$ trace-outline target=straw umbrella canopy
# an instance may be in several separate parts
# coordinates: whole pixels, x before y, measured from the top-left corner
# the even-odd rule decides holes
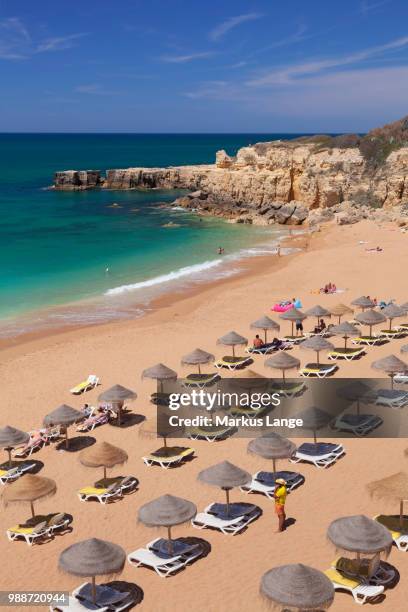
[[[314,315],[317,319],[317,324],[319,323],[319,319],[321,318],[330,317],[331,315],[330,311],[326,309],[319,305],[317,305],[305,311],[305,315],[313,317]]]
[[[303,423],[302,427],[309,430],[313,431],[315,445],[317,441],[316,433],[318,430],[323,428],[327,426],[333,417],[327,412],[319,408],[312,406],[302,411],[298,414],[298,418],[302,419]]]
[[[347,351],[347,342],[349,337],[355,337],[360,335],[360,332],[357,327],[351,324],[346,321],[343,322],[330,328],[330,333],[337,336],[342,336],[344,340],[344,350]]]
[[[333,585],[331,581],[324,573],[309,566],[301,564],[292,564],[276,567],[268,571],[262,576],[260,588],[261,593],[284,610],[312,611],[329,609],[334,599],[335,594]]]
[[[196,348],[195,350],[188,354],[182,357],[181,362],[182,365],[198,365],[198,373],[202,374],[201,373],[201,365],[207,364],[214,361],[216,356],[203,350],[202,349]]]
[[[232,331],[217,339],[217,345],[221,345],[228,346],[232,347],[232,354],[235,358],[235,346],[246,346],[248,343],[248,339],[240,335],[234,331]]]
[[[406,312],[406,310],[400,306],[399,306],[395,304],[391,303],[382,310],[382,314],[389,320],[389,329],[390,331],[392,327],[392,323],[393,319],[405,316]]]
[[[123,450],[106,442],[98,442],[80,452],[79,459],[81,464],[87,467],[92,467],[96,468],[103,467],[104,479],[106,479],[106,470],[115,466],[124,464],[128,458],[128,454]]]
[[[229,513],[229,492],[232,488],[247,485],[252,479],[252,475],[236,466],[228,461],[224,461],[199,472],[197,479],[204,483],[219,487],[226,492],[227,516]]]
[[[374,554],[389,551],[393,542],[392,537],[388,529],[379,523],[363,515],[342,517],[333,521],[329,526],[327,532],[328,539],[338,548],[351,552],[357,553],[357,557],[361,554]]]
[[[92,578],[92,600],[96,606],[96,576],[114,575],[121,572],[124,566],[126,559],[126,553],[119,545],[103,540],[95,538],[81,541],[71,545],[60,554],[58,566],[62,571],[78,576]]]
[[[401,353],[407,353],[408,351],[408,344],[404,345],[403,345],[400,350]]]
[[[168,548],[170,555],[173,551],[173,545],[171,533],[171,527],[185,523],[191,520],[197,513],[197,508],[194,503],[179,497],[167,494],[157,498],[150,502],[140,507],[138,513],[138,518],[141,522],[150,527],[167,527],[168,535]]]
[[[347,314],[352,314],[353,310],[349,307],[341,303],[340,303],[330,308],[329,307],[329,312],[334,316],[338,317],[338,322],[340,325],[341,319],[341,317]]]
[[[360,307],[363,311],[367,308],[372,308],[376,305],[375,304],[369,297],[365,296],[361,296],[351,302],[352,305]]]
[[[300,360],[299,360],[288,353],[281,351],[265,360],[264,365],[269,368],[281,370],[282,374],[283,382],[285,382],[285,373],[287,370],[299,368],[300,364]]]
[[[408,474],[404,472],[400,472],[370,483],[367,486],[368,491],[372,497],[395,503],[395,504],[399,503],[399,524],[402,529],[404,522],[404,501],[408,501]],[[408,454],[406,449],[405,454]]]
[[[164,407],[160,407],[154,416],[143,421],[139,430],[139,436],[143,438],[153,438],[162,437],[163,439],[164,448],[171,452],[171,447],[167,447],[167,437],[171,431],[172,435],[178,433],[182,434],[183,428],[181,425],[177,426],[169,426],[169,420],[173,413]]]
[[[316,352],[316,357],[318,365],[320,363],[319,358],[320,352],[323,351],[333,350],[334,346],[332,343],[318,335],[307,338],[299,344],[300,349],[312,350]]]
[[[381,312],[371,309],[362,312],[356,315],[356,320],[361,323],[369,327],[369,336],[372,336],[372,327],[386,321],[386,318]]]
[[[3,500],[5,505],[12,503],[29,503],[32,515],[32,517],[35,517],[34,506],[34,501],[55,495],[57,488],[56,483],[54,480],[36,475],[29,474],[25,474],[16,481],[6,487],[3,493]]]
[[[264,331],[264,338],[265,344],[267,341],[267,334],[268,330],[280,331],[280,325],[274,321],[269,317],[265,315],[257,320],[250,324],[251,329],[260,329]]]
[[[117,412],[119,426],[121,424],[121,420],[122,412],[123,405],[126,400],[133,400],[137,398],[136,392],[118,384],[116,384],[111,387],[103,392],[98,396],[98,402],[104,402],[111,405]]]
[[[292,456],[296,450],[296,445],[288,439],[283,437],[278,434],[272,432],[263,435],[249,442],[247,448],[248,452],[273,461],[273,472],[276,472],[276,459],[286,459],[292,457]]]
[[[68,427],[73,424],[80,421],[84,418],[84,414],[81,412],[65,404],[63,404],[49,414],[45,416],[43,422],[46,427],[51,426],[58,425],[62,425],[65,430],[65,445],[67,449],[69,446],[68,431]]]
[[[142,379],[147,378],[159,381],[160,392],[163,392],[163,381],[177,381],[177,373],[173,370],[161,363],[158,364],[146,369],[142,372]]]
[[[10,426],[5,427],[0,429],[0,448],[4,449],[8,454],[8,461],[10,469],[12,465],[11,453],[12,449],[23,445],[29,442],[30,436],[29,434],[20,430]]]
[[[373,362],[371,367],[374,369],[384,371],[390,376],[391,380],[391,388],[393,388],[394,376],[399,373],[405,373],[408,369],[408,364],[407,364],[394,355],[390,355],[381,359],[380,359]]]
[[[360,401],[370,401],[375,399],[375,394],[372,388],[366,384],[358,380],[355,380],[337,390],[337,394],[341,397],[347,400],[351,401],[356,402],[357,406],[357,414],[360,415]]]
[[[280,318],[286,320],[291,321],[291,334],[293,337],[294,333],[294,323],[299,320],[302,321],[307,318],[307,315],[299,310],[297,308],[293,307],[280,315]]]
[[[230,379],[230,382],[233,388],[237,387],[246,390],[250,396],[251,392],[256,389],[266,389],[269,384],[268,378],[250,369],[248,369],[240,373],[238,378]]]

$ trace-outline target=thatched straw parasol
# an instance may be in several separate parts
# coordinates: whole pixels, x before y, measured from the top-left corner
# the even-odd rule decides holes
[[[171,431],[172,435],[178,433],[182,434],[184,426],[169,426],[169,419],[173,414],[170,410],[160,407],[154,416],[144,421],[139,429],[139,437],[152,438],[162,437],[163,439],[164,447],[170,455],[172,448],[167,446],[167,438]]]
[[[221,345],[228,346],[232,347],[232,354],[235,358],[235,346],[246,346],[248,343],[248,339],[238,334],[234,331],[232,331],[217,339],[217,345]]]
[[[247,448],[248,452],[273,461],[273,472],[276,472],[276,460],[290,458],[296,450],[296,445],[288,439],[283,437],[278,434],[272,432],[263,435],[249,442]]]
[[[360,307],[363,311],[367,308],[372,308],[376,305],[375,304],[369,297],[365,296],[361,296],[351,302],[352,305]]]
[[[10,426],[3,427],[5,428],[0,428],[0,448],[4,449],[8,454],[8,462],[11,469],[12,466],[11,452],[14,448],[27,444],[30,438],[29,434],[20,430]]]
[[[355,337],[360,335],[360,331],[355,326],[351,324],[346,321],[342,322],[337,325],[330,327],[330,333],[337,336],[342,336],[344,340],[344,351],[348,350],[347,349],[347,341],[349,337]]]
[[[371,365],[372,369],[380,370],[386,372],[390,376],[391,380],[391,388],[393,388],[395,374],[404,373],[408,370],[408,365],[403,361],[394,355],[390,355],[381,359],[374,361]]]
[[[401,307],[407,314],[408,310],[408,301],[400,305],[400,309]]]
[[[401,353],[407,353],[408,351],[408,344],[404,345],[403,345],[400,350]]]
[[[159,383],[160,392],[163,393],[163,381],[177,381],[177,373],[173,370],[161,363],[158,364],[146,369],[142,373],[142,378],[148,378],[153,379],[158,381]]]
[[[388,477],[372,482],[367,485],[367,488],[371,496],[388,502],[399,503],[399,524],[402,529],[404,522],[404,501],[408,501],[408,475],[404,472],[399,472]],[[404,454],[408,454],[406,450]]]
[[[330,311],[326,309],[319,305],[317,305],[305,311],[305,315],[312,317],[315,316],[317,319],[317,324],[319,324],[319,319],[327,317],[330,317],[331,315]]]
[[[302,321],[307,318],[307,315],[302,312],[301,311],[294,307],[293,307],[280,315],[280,318],[286,320],[291,321],[291,334],[293,337],[294,333],[294,323],[297,321]]]
[[[29,503],[31,509],[32,517],[35,517],[34,508],[34,502],[40,499],[52,496],[56,493],[57,487],[54,480],[36,475],[27,474],[22,476],[16,481],[6,487],[3,493],[3,501],[6,506],[10,503]]]
[[[353,313],[353,310],[349,307],[341,303],[340,303],[330,308],[329,307],[329,312],[334,316],[338,317],[338,323],[340,324],[341,319],[344,315]]]
[[[237,387],[246,391],[250,395],[253,390],[258,389],[266,389],[269,384],[268,378],[250,369],[244,371],[239,373],[239,377],[230,380],[230,384],[232,385],[233,389]]]
[[[364,311],[356,315],[355,319],[359,322],[369,327],[369,336],[372,337],[372,327],[386,321],[386,318],[381,312],[370,309],[371,310]]]
[[[43,421],[44,425],[48,427],[50,426],[59,425],[63,426],[65,430],[65,445],[67,449],[69,446],[68,431],[68,427],[73,424],[78,422],[84,419],[84,414],[81,412],[67,405],[63,404],[53,411],[46,416]]]
[[[280,325],[274,321],[269,317],[265,315],[259,319],[250,324],[251,329],[260,329],[264,331],[264,340],[267,344],[267,334],[268,330],[280,331]]]
[[[232,488],[246,485],[247,484],[252,481],[252,475],[227,461],[224,461],[199,472],[197,479],[204,483],[219,487],[226,492],[227,514],[229,513],[229,492]]]
[[[356,402],[357,406],[357,414],[360,414],[360,401],[374,401],[376,395],[374,391],[371,387],[364,383],[358,380],[356,380],[345,385],[344,387],[340,387],[337,391],[338,396],[350,401]]]
[[[98,442],[80,452],[79,459],[84,466],[98,468],[103,467],[104,477],[106,480],[106,469],[111,468],[115,466],[124,464],[128,459],[128,454],[123,450],[106,442]]]
[[[167,494],[160,497],[140,507],[138,513],[138,517],[141,522],[150,527],[167,527],[168,533],[168,548],[170,555],[173,551],[173,545],[171,533],[171,527],[185,523],[193,518],[197,513],[197,508],[194,503],[179,497]]]
[[[393,329],[392,328],[392,321],[396,318],[402,317],[406,315],[406,310],[403,308],[395,304],[392,303],[387,306],[381,311],[384,316],[389,320],[389,330]]]
[[[302,428],[313,431],[314,442],[316,445],[317,441],[316,432],[321,429],[327,426],[333,417],[327,412],[319,408],[312,406],[301,411],[297,416],[300,420],[301,418],[303,422]]]
[[[282,374],[283,381],[285,382],[285,373],[287,370],[299,368],[300,364],[300,360],[285,352],[281,351],[265,360],[264,365],[269,368],[281,370]]]
[[[92,600],[96,607],[97,598],[95,577],[120,573],[124,566],[126,559],[126,553],[120,546],[113,543],[95,538],[91,538],[71,545],[60,554],[59,561],[59,568],[65,572],[78,576],[85,577],[91,577],[92,581]]]
[[[126,400],[133,400],[137,398],[136,392],[120,385],[116,384],[111,387],[105,391],[101,393],[98,397],[98,401],[110,404],[117,413],[118,419],[118,424],[121,425],[121,418],[123,405]]]
[[[275,605],[280,606],[283,611],[293,610],[300,611],[310,611],[325,610],[330,607],[334,599],[334,588],[330,579],[322,572],[311,567],[301,564],[292,564],[276,567],[268,571],[262,576],[260,588],[261,593],[269,599]]]
[[[182,357],[181,362],[182,365],[198,365],[198,373],[202,374],[201,373],[201,365],[207,364],[212,362],[215,360],[215,356],[201,349],[197,348],[195,350],[188,354]]]
[[[332,343],[318,335],[307,338],[299,344],[300,349],[312,350],[316,352],[316,360],[318,364],[320,363],[319,358],[320,352],[323,351],[333,350],[334,346]]]
[[[393,542],[390,532],[384,526],[373,520],[363,515],[357,515],[355,516],[343,517],[335,520],[330,524],[327,531],[327,535],[330,541],[338,548],[359,554],[376,554],[384,551],[389,552]]]

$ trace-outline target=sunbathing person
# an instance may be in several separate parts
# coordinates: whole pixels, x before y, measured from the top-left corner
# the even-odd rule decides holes
[[[253,341],[253,347],[257,349],[261,348],[264,346],[264,342],[263,341],[257,333]]]

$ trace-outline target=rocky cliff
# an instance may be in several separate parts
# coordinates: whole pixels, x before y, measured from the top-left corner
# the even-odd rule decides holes
[[[401,141],[395,146],[396,139],[381,132],[381,159],[372,142],[380,142],[377,137],[368,135],[362,139],[357,136],[331,138],[326,136],[260,143],[240,149],[234,159],[221,150],[216,155],[215,164],[162,168],[132,168],[106,171],[106,177],[102,177],[98,171],[71,171],[55,173],[55,189],[89,189],[97,186],[110,189],[121,189],[182,188],[208,194],[213,203],[227,202],[229,206],[262,214],[276,220],[278,210],[285,211],[280,222],[284,222],[297,213],[299,218],[292,221],[301,223],[311,209],[328,209],[337,210],[346,205],[362,210],[394,207],[408,204],[408,141]],[[399,134],[408,132],[408,123],[403,129],[399,127]]]

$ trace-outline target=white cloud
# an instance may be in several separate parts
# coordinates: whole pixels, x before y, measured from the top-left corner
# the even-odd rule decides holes
[[[233,29],[244,23],[260,19],[263,15],[259,13],[253,12],[251,13],[243,14],[236,16],[230,18],[221,23],[212,30],[210,31],[209,36],[211,40],[216,41],[222,38],[226,34]]]
[[[47,39],[37,45],[35,52],[38,53],[63,50],[71,48],[75,45],[75,41],[87,35],[86,33],[78,33],[65,36],[51,38]]]
[[[160,57],[161,61],[168,63],[174,63],[178,64],[187,63],[199,59],[204,59],[210,57],[214,55],[214,53],[210,51],[204,52],[199,52],[187,54],[173,55],[164,55]]]
[[[0,59],[9,60],[18,60],[27,59],[38,53],[42,53],[58,51],[68,49],[74,46],[76,40],[85,36],[85,33],[77,33],[64,36],[58,36],[38,41],[34,41],[28,30],[22,21],[16,17],[7,18],[0,21]]]
[[[298,79],[314,75],[332,68],[336,68],[356,64],[375,57],[379,57],[389,51],[403,48],[408,46],[408,35],[394,40],[386,44],[370,48],[344,56],[320,60],[315,60],[287,66],[267,71],[263,74],[250,80],[246,84],[251,87],[272,86],[294,83]]]

